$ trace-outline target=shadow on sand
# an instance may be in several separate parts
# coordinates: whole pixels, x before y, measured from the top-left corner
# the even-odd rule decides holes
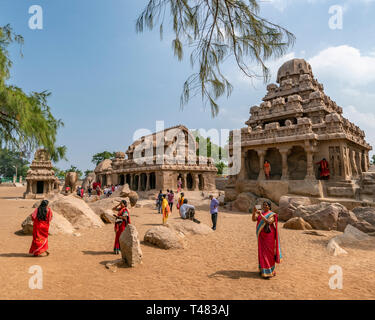
[[[34,256],[27,253],[2,253],[1,255],[0,253],[0,257],[8,258],[19,257],[25,258],[26,257],[34,257]]]
[[[222,271],[218,271],[208,276],[209,278],[224,277],[233,279],[248,278],[254,278],[261,279],[259,272],[250,271],[232,270],[220,270]]]
[[[19,230],[13,233],[16,235],[19,236],[33,236],[30,234],[26,234],[21,230]]]
[[[88,255],[113,255],[113,251],[83,251],[82,250],[83,254]]]

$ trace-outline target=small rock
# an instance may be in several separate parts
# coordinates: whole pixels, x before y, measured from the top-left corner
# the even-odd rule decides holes
[[[312,229],[311,225],[299,217],[289,219],[284,225],[283,228],[295,230],[312,230]]]

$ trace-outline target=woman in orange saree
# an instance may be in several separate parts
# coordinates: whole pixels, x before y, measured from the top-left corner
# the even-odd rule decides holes
[[[163,195],[162,205],[162,209],[163,219],[162,218],[163,225],[165,225],[169,216],[170,212],[170,207],[166,198],[166,195]]]
[[[113,210],[117,210],[118,214],[117,215],[113,214],[116,218],[115,223],[115,227],[114,229],[116,234],[115,238],[114,251],[115,254],[119,254],[120,250],[120,243],[119,239],[122,233],[125,229],[128,224],[130,224],[130,217],[129,212],[127,206],[127,202],[126,200],[122,200],[119,204],[112,209]]]
[[[266,160],[265,159],[264,166],[264,171],[266,179],[269,180],[270,178],[271,167],[270,163]]]
[[[261,277],[268,279],[272,277],[276,276],[275,267],[275,263],[280,263],[282,258],[280,244],[278,229],[278,218],[277,214],[271,211],[271,203],[266,200],[263,204],[262,212],[254,208],[253,211],[252,220],[257,222],[256,233],[257,231],[258,249],[259,270]]]
[[[31,254],[34,256],[49,256],[48,247],[48,242],[49,228],[52,217],[52,210],[48,206],[48,200],[43,200],[40,205],[31,215],[33,223],[33,240],[29,252]]]

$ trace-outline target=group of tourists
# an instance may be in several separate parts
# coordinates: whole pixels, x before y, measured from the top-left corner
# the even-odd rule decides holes
[[[261,206],[257,206],[249,209],[249,213],[252,213],[252,219],[256,223],[256,231],[258,248],[259,275],[267,280],[276,275],[275,268],[275,264],[281,262],[282,254],[281,256],[280,242],[278,230],[278,218],[277,214],[271,211],[271,203],[265,200]],[[48,233],[50,224],[52,217],[52,212],[48,205],[48,201],[44,199],[31,215],[33,223],[33,238],[31,247],[29,253],[35,256],[45,256],[49,255],[48,248]],[[114,229],[115,233],[114,254],[119,254],[120,250],[120,236],[130,222],[130,214],[126,200],[122,200],[119,204],[111,209],[116,212]],[[166,224],[168,217],[172,211],[174,200],[174,194],[172,190],[168,190],[164,195],[161,189],[157,198],[158,212],[163,214],[162,224]],[[188,219],[200,224],[201,222],[195,218],[195,207],[189,203],[182,191],[177,201],[177,208],[182,219]],[[210,211],[212,222],[212,229],[216,230],[218,214],[219,202],[213,195],[210,195]]]
[[[324,180],[328,180],[330,176],[330,173],[328,161],[324,158],[323,159],[315,164],[319,165],[318,172],[319,170],[319,179]],[[265,176],[266,180],[270,180],[271,179],[270,174],[271,176],[271,165],[269,161],[267,160],[264,161],[263,169]]]

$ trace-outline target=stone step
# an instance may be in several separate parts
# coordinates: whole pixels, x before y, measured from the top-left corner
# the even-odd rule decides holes
[[[356,186],[357,187],[329,187],[327,188],[327,192],[329,196],[334,197],[357,199],[357,196],[359,193],[360,188]]]

